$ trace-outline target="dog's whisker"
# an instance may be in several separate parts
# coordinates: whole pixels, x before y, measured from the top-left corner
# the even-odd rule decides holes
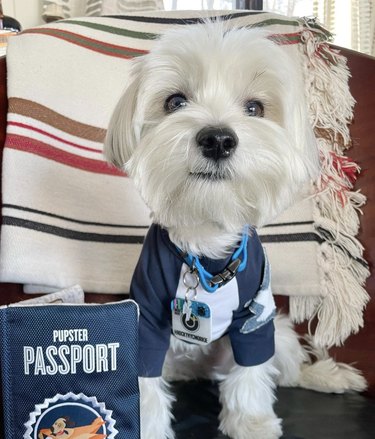
[[[252,80],[254,81],[258,79],[263,75],[265,74],[265,70],[261,71],[258,71],[254,73]]]

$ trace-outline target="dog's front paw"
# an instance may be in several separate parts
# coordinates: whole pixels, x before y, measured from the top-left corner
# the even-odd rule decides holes
[[[277,418],[275,415],[271,416],[251,416],[246,414],[227,411],[223,410],[220,415],[220,424],[219,429],[225,434],[234,439],[279,439],[282,435],[281,419]]]
[[[174,439],[175,437],[171,424],[173,416],[171,410],[174,397],[170,392],[168,384],[160,377],[148,378],[143,378],[139,378],[140,396],[140,413],[141,435],[141,439]]]
[[[141,428],[141,439],[175,439],[175,435],[171,427],[161,424],[155,419],[153,423],[144,422]]]

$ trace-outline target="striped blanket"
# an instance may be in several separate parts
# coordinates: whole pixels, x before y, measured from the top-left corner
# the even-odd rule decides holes
[[[105,163],[102,154],[102,145],[111,112],[126,86],[131,59],[147,53],[157,37],[169,27],[187,25],[200,19],[203,13],[174,11],[112,17],[70,19],[27,30],[10,41],[7,56],[9,109],[7,135],[3,164],[3,197],[0,276],[2,281],[24,283],[26,291],[51,291],[79,283],[85,291],[115,293],[127,292],[143,239],[150,222],[149,213],[127,177]],[[295,19],[264,13],[245,11],[228,13],[210,11],[210,15],[220,15],[232,26],[266,26],[275,40],[294,56],[297,69],[303,68],[311,116],[321,151],[323,175],[311,188],[315,195],[292,207],[274,222],[258,231],[272,261],[274,292],[291,296],[291,315],[297,322],[318,315],[319,321],[315,334],[317,343],[328,346],[340,342],[363,325],[362,312],[368,298],[363,286],[369,271],[362,257],[362,247],[355,238],[358,228],[358,210],[365,200],[363,195],[352,191],[358,168],[343,155],[350,142],[348,128],[354,103],[348,89],[345,59],[327,46],[329,34],[313,20]]]

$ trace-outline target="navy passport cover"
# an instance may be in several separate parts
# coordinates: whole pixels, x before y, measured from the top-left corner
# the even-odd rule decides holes
[[[2,374],[5,439],[23,438],[28,439],[51,439],[68,437],[98,439],[139,439],[139,405],[137,340],[138,336],[138,307],[133,301],[124,301],[111,304],[15,306],[0,309],[1,339],[0,353]]]

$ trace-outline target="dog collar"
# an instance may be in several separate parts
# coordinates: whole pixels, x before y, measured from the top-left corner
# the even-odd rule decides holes
[[[205,269],[200,262],[198,257],[182,251],[182,250],[177,247],[177,249],[187,265],[190,267],[190,271],[197,275],[202,286],[207,292],[212,293],[216,291],[220,287],[226,284],[235,277],[237,273],[243,271],[247,264],[247,253],[248,231],[248,226],[245,226],[239,246],[234,252],[229,262],[223,271],[214,276]]]

